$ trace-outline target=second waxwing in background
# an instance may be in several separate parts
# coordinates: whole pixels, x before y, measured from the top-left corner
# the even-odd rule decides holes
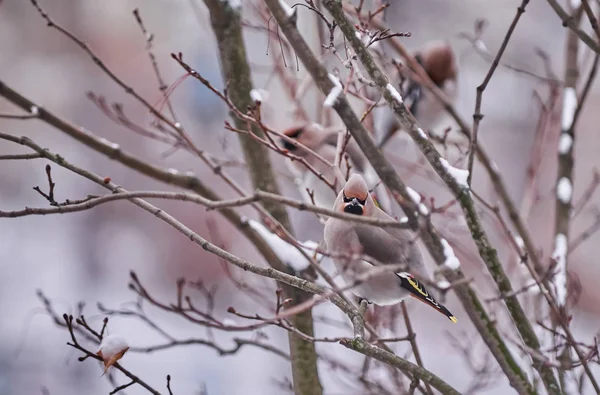
[[[343,130],[339,128],[325,128],[321,125],[316,123],[304,123],[293,126],[284,131],[285,135],[293,139],[319,155],[332,164],[335,158],[338,134]],[[379,205],[387,212],[391,212],[391,201],[384,186],[380,181],[375,171],[352,137],[347,144],[345,152],[348,156],[348,161],[342,159],[341,166],[342,177],[347,177],[348,173],[359,173],[364,176],[370,188],[374,190]],[[302,163],[288,158],[286,164],[296,179],[296,183],[304,200],[311,203],[311,199],[308,190],[313,193],[315,204],[329,209],[333,207],[337,193]],[[293,155],[303,158],[330,182],[334,180],[336,175],[333,168],[324,163],[302,147],[281,139],[281,145]],[[338,182],[339,188],[345,183],[345,179]]]
[[[453,322],[458,322],[453,314],[435,300],[412,273],[422,278],[429,278],[420,250],[414,237],[409,230],[361,224],[330,217],[325,224],[324,235],[327,246],[337,270],[347,284],[353,284],[358,276],[374,268],[372,264],[356,255],[365,255],[384,265],[397,264],[406,264],[408,270],[378,274],[355,286],[351,290],[358,297],[379,305],[390,305],[398,303],[409,296],[418,299],[446,316]],[[364,180],[358,174],[353,174],[347,182],[336,198],[334,210],[351,214],[384,220],[394,220],[375,205]]]
[[[427,132],[436,126],[444,114],[444,107],[428,90],[417,81],[407,76],[402,75],[402,71],[406,66],[399,65],[393,68],[388,65],[385,69],[393,74],[388,76],[394,87],[400,92],[407,107],[419,123],[422,129]],[[457,67],[455,55],[451,47],[447,42],[439,41],[430,41],[414,54],[416,60],[424,69],[430,78],[447,96],[453,102],[457,95]],[[400,128],[399,124],[389,106],[382,106],[373,111],[375,140],[379,147],[383,147]],[[400,65],[399,60],[393,62]]]

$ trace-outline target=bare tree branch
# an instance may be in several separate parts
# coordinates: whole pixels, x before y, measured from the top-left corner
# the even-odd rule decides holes
[[[597,41],[581,29],[578,22],[570,15],[567,12],[559,3],[557,0],[547,0],[549,4],[561,20],[563,24],[563,27],[567,27],[576,34],[577,37],[584,43],[593,51],[598,54],[600,54],[600,46]]]
[[[391,190],[393,195],[401,203],[409,219],[409,223],[416,227],[417,221],[415,214],[419,209],[408,203],[412,200],[405,187],[387,161],[381,154],[350,108],[344,96],[340,95],[333,107],[338,113],[361,148],[374,167],[381,178]],[[477,297],[466,283],[455,288],[470,317],[509,378],[510,382],[520,393],[529,393],[533,391],[525,375],[511,355],[499,334],[493,326],[488,325],[489,319]],[[327,76],[327,72],[320,63],[316,60],[295,28],[286,18],[284,12],[275,0],[265,0],[284,33],[296,51],[307,69],[323,93],[327,94],[332,89],[333,84]],[[444,250],[439,236],[429,221],[420,216],[419,221],[424,225],[419,228],[421,237],[438,264],[442,264],[445,260]],[[363,45],[354,35],[354,28],[346,21],[345,31],[346,39],[356,48]],[[340,8],[333,13],[334,17],[339,22],[345,19]],[[463,277],[453,274],[445,274],[450,281],[455,281]],[[331,12],[333,8],[340,5],[325,1],[324,5]],[[486,258],[495,257],[494,264],[501,271],[494,251],[491,255],[486,253]],[[459,188],[454,179],[448,180],[454,188]],[[365,63],[364,53],[357,52],[360,59]],[[385,93],[386,100],[394,100],[389,93]],[[379,70],[376,81],[384,77]],[[468,199],[464,193],[462,198]],[[372,78],[376,73],[370,73]]]
[[[265,268],[259,267],[224,250],[209,242],[165,212],[139,198],[131,198],[131,202],[167,223],[203,249],[220,257],[239,268],[298,288],[306,292],[319,295],[328,294],[328,299],[344,312],[352,322],[362,321],[362,317],[359,311],[334,294],[330,294],[327,289],[307,280],[292,276],[269,267]],[[444,394],[452,394],[459,393],[432,373],[397,356],[383,348],[377,348],[366,343],[364,348],[361,342],[355,350],[363,354],[367,352],[376,354],[375,358],[380,358],[385,361],[393,361],[392,365],[404,372],[413,375],[419,379],[429,383]],[[19,142],[33,149],[55,163],[114,192],[127,193],[125,189],[116,185],[112,181],[106,182],[103,177],[73,165],[68,162],[62,157],[40,147],[32,141],[26,138],[21,138]]]

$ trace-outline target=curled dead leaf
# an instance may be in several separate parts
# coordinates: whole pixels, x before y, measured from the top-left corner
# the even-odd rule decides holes
[[[104,369],[103,376],[107,372],[109,368],[122,358],[124,354],[128,351],[129,347],[127,341],[122,336],[118,335],[109,335],[104,337],[96,354],[102,359],[105,368]]]

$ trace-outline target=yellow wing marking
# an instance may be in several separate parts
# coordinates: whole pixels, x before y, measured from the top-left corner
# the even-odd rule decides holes
[[[406,277],[408,281],[411,285],[414,288],[420,293],[427,298],[429,297],[428,293],[423,291],[421,288],[419,283],[410,276],[409,276],[407,277]]]

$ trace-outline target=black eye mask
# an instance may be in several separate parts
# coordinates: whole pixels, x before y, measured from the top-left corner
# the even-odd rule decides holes
[[[283,140],[282,139],[283,146],[286,150],[291,151],[293,151],[297,149],[297,146],[287,141]]]
[[[366,203],[366,199],[362,200],[357,198],[348,198],[343,192],[343,199],[345,203],[349,203],[344,208],[344,212],[357,215],[363,215],[364,211],[364,206]]]
[[[298,147],[294,144],[290,142],[283,139],[281,139],[284,148],[289,151],[293,151],[297,149]],[[302,134],[303,130],[304,129],[297,129],[292,133],[287,135],[289,138],[296,139]]]
[[[345,193],[343,193],[343,200],[345,203],[349,203],[350,202],[354,199],[356,199],[360,204],[364,206],[366,203],[366,199],[362,200],[357,198],[350,198],[346,197]]]

